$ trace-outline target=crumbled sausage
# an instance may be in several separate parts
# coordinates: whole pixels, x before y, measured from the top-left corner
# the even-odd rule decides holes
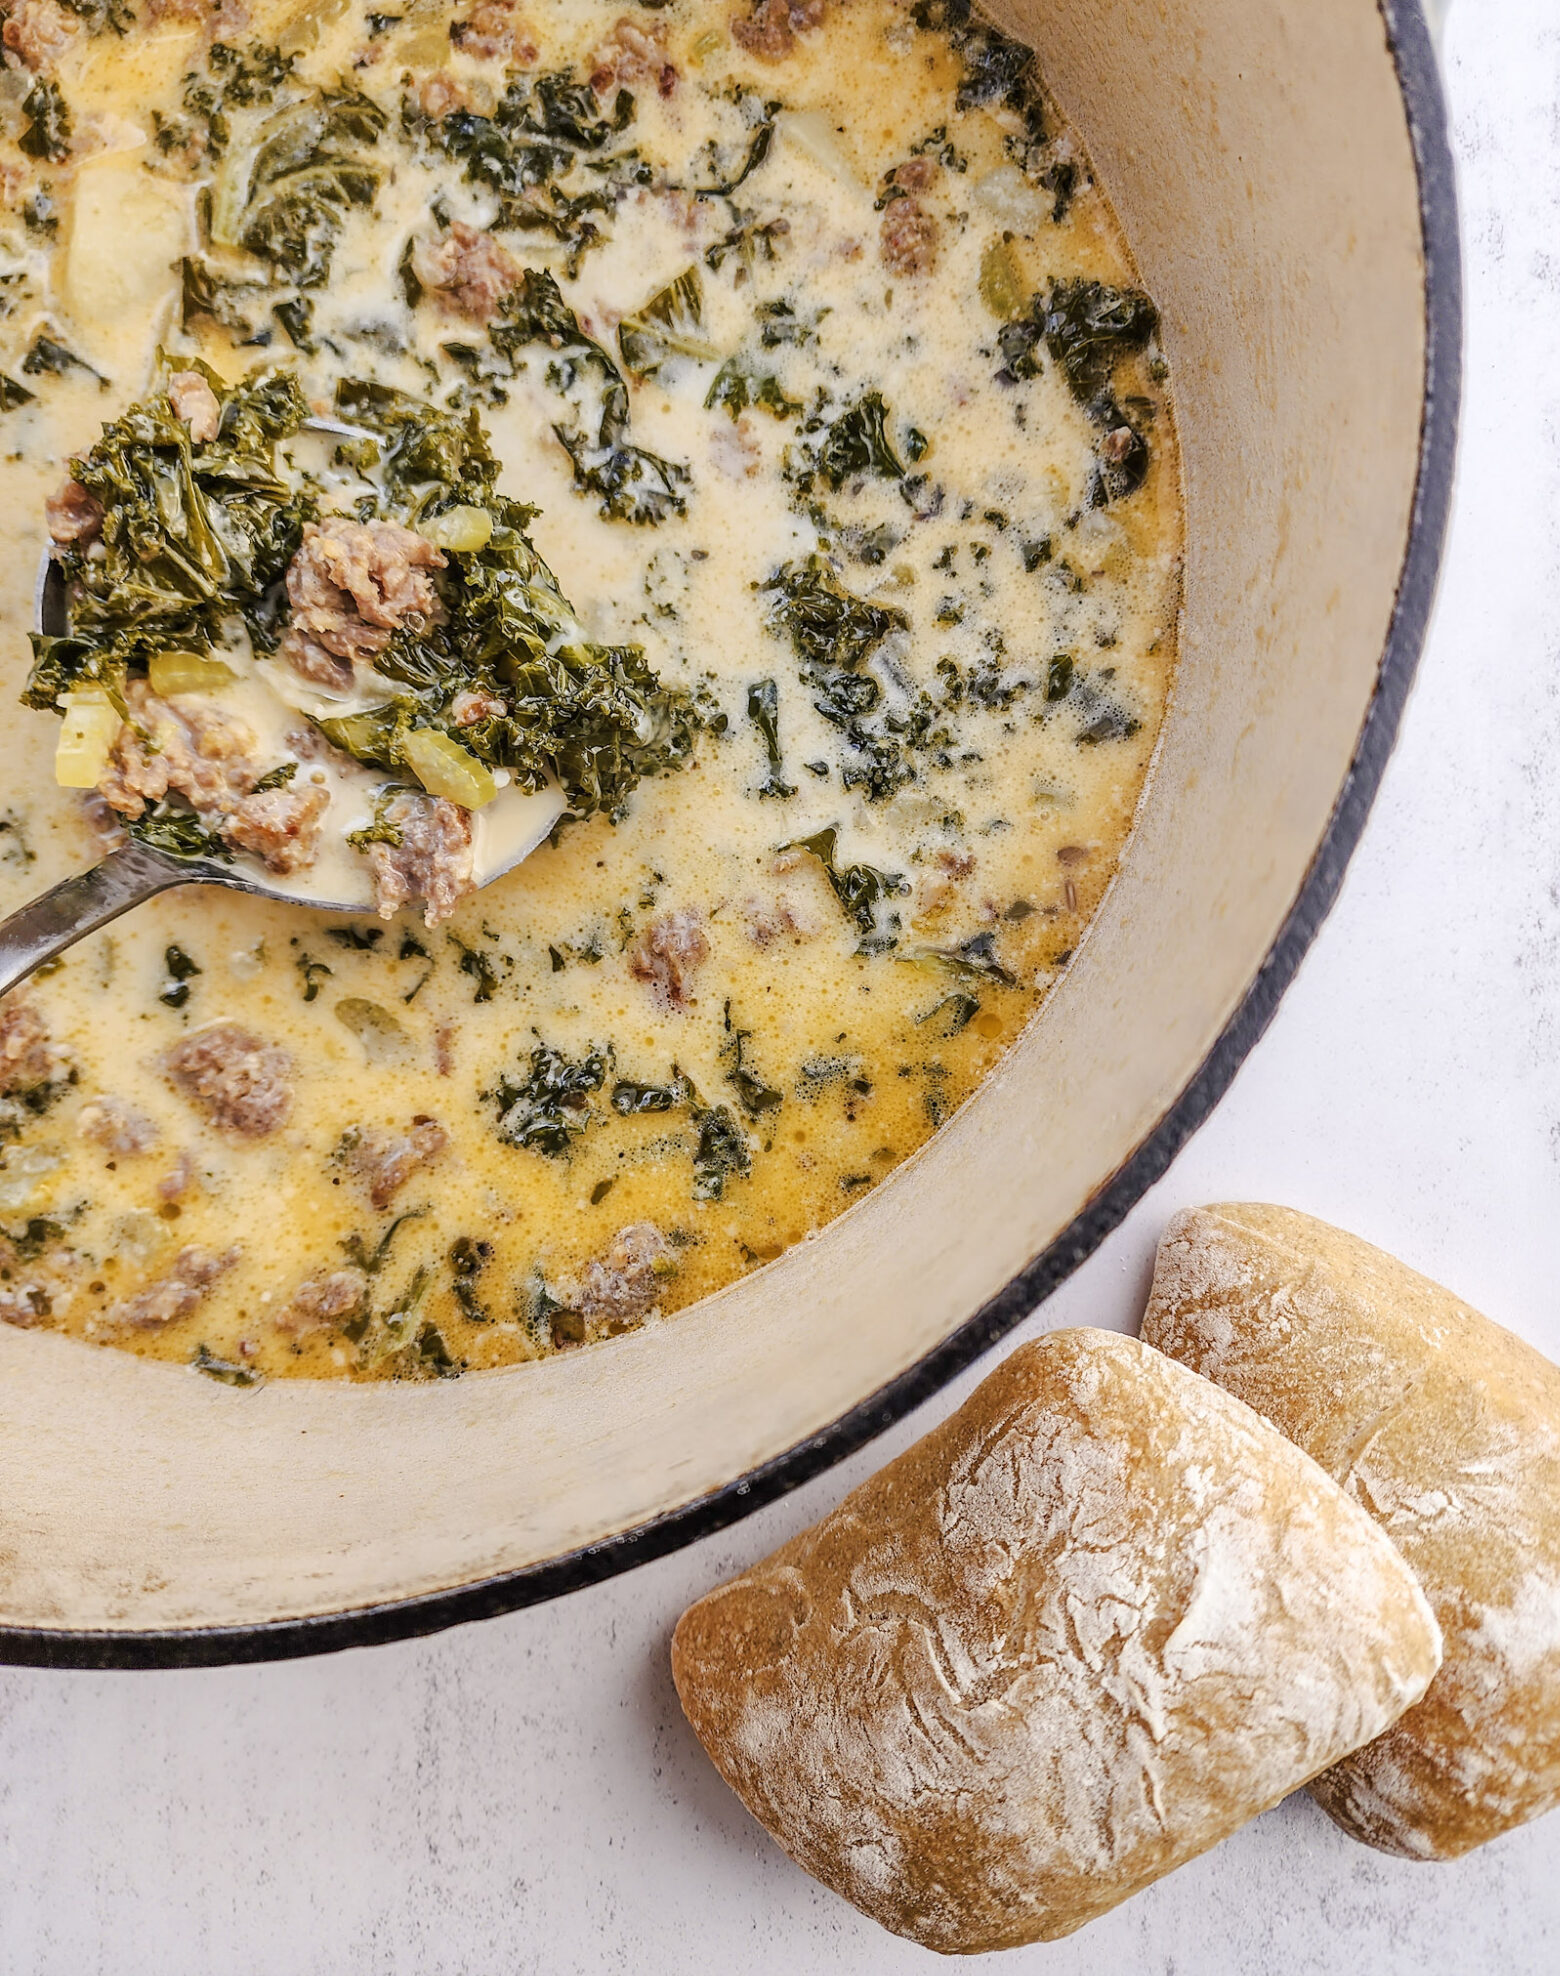
[[[685,907],[662,916],[647,927],[629,957],[629,970],[634,979],[649,984],[657,1001],[666,1008],[682,1011],[690,1005],[692,977],[709,955],[709,947],[699,913]]]
[[[483,720],[504,715],[508,710],[507,702],[483,689],[469,689],[457,693],[451,703],[450,717],[454,725],[462,727],[473,725]]]
[[[786,937],[796,943],[814,937],[820,929],[817,921],[789,895],[782,893],[770,900],[750,898],[742,908],[750,939],[756,947],[763,949]]]
[[[170,1203],[179,1200],[189,1189],[194,1179],[194,1164],[188,1149],[181,1149],[171,1169],[157,1184],[156,1191],[160,1199]]]
[[[938,917],[953,905],[958,895],[958,888],[976,868],[976,860],[971,853],[944,848],[938,851],[932,859],[932,869],[919,875],[916,888],[915,925]]]
[[[377,1210],[384,1210],[415,1172],[437,1159],[448,1143],[448,1134],[439,1122],[426,1114],[414,1117],[405,1133],[387,1132],[369,1128],[350,1128],[343,1141],[344,1159],[354,1173],[366,1183],[371,1205]]]
[[[105,1313],[105,1320],[112,1325],[143,1329],[158,1329],[191,1315],[201,1303],[212,1284],[236,1264],[240,1252],[235,1246],[217,1254],[193,1245],[180,1251],[170,1272],[131,1297],[114,1303]]]
[[[117,811],[134,819],[172,792],[182,795],[198,812],[224,814],[253,786],[260,773],[255,737],[246,725],[195,695],[181,695],[177,705],[156,697],[144,679],[128,682],[123,693],[129,718],[121,727],[112,747],[109,766],[97,787],[100,794]]]
[[[220,427],[220,407],[218,399],[207,380],[198,372],[176,372],[170,377],[167,393],[176,417],[187,426],[194,443],[206,443],[217,438]]]
[[[53,66],[79,28],[80,22],[54,0],[16,0],[0,30],[0,43],[31,71],[37,72]]]
[[[664,1280],[675,1271],[672,1249],[663,1233],[651,1223],[637,1223],[621,1229],[603,1254],[587,1263],[577,1278],[566,1279],[553,1286],[553,1295],[578,1322],[574,1338],[565,1330],[557,1342],[577,1342],[625,1330],[650,1315],[658,1304]]]
[[[329,789],[320,783],[306,782],[256,792],[242,798],[223,825],[222,834],[231,845],[259,856],[271,872],[290,874],[311,865],[318,853],[323,817],[330,801]]]
[[[30,1001],[14,997],[0,1004],[0,1095],[10,1095],[38,1089],[53,1081],[63,1069],[63,1058],[53,1044],[44,1018]]]
[[[880,229],[880,257],[886,269],[897,276],[919,276],[934,270],[939,253],[939,227],[936,218],[927,212],[918,195],[928,191],[940,172],[936,160],[921,155],[898,165],[885,176],[887,198]]]
[[[666,25],[660,20],[637,20],[621,16],[590,58],[589,81],[596,95],[604,99],[620,87],[628,87],[646,80],[654,80],[660,96],[668,97],[675,91],[679,72],[666,56]]]
[[[427,119],[438,121],[456,110],[471,107],[471,99],[463,84],[444,70],[438,70],[423,79],[417,90],[418,107]]]
[[[278,1330],[299,1334],[330,1328],[362,1312],[368,1295],[368,1276],[359,1268],[343,1268],[307,1279],[298,1286],[288,1304],[275,1320]]]
[[[450,38],[461,51],[479,60],[502,58],[517,67],[530,67],[538,58],[538,47],[517,17],[516,0],[480,0],[466,20],[452,24]]]
[[[144,1155],[157,1143],[158,1132],[154,1123],[142,1113],[117,1097],[105,1095],[89,1101],[78,1116],[77,1128],[82,1137],[102,1146],[117,1157]]]
[[[397,794],[385,808],[384,821],[399,834],[400,843],[371,842],[367,853],[374,882],[376,907],[381,917],[390,918],[404,903],[423,902],[425,923],[431,928],[451,914],[460,900],[474,890],[471,812],[447,800],[410,791]]]
[[[100,534],[104,518],[104,510],[97,498],[73,478],[68,478],[58,490],[47,497],[45,504],[46,521],[52,541],[58,545],[87,544]]]
[[[171,1080],[184,1096],[216,1126],[245,1137],[262,1137],[277,1129],[287,1117],[292,1101],[292,1060],[285,1050],[267,1043],[235,1023],[222,1022],[188,1036],[168,1052],[164,1061]]]
[[[755,0],[750,14],[734,21],[731,28],[732,38],[746,51],[765,61],[776,62],[794,53],[797,35],[814,30],[821,24],[827,11],[827,0]]]
[[[489,323],[503,297],[520,282],[521,267],[491,234],[456,220],[437,236],[414,238],[411,249],[411,269],[419,284],[437,296],[442,307],[473,322]]]
[[[389,645],[397,628],[424,626],[438,615],[438,597],[428,572],[446,567],[446,558],[431,542],[400,525],[378,520],[366,523],[335,517],[305,527],[302,544],[289,566],[285,582],[293,614],[280,655],[305,679],[343,691],[351,686],[356,665],[369,663]]]
[[[0,1322],[19,1328],[32,1328],[51,1314],[51,1300],[47,1292],[39,1285],[16,1284],[0,1287]]]

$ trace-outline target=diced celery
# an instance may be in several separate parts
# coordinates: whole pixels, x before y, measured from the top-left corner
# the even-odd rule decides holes
[[[444,732],[429,727],[407,731],[401,743],[401,756],[428,792],[473,810],[483,807],[497,796],[497,786],[491,772],[479,759]]]
[[[232,669],[221,661],[191,651],[170,650],[156,653],[148,663],[148,677],[152,692],[160,697],[194,693],[214,693],[233,683],[236,676]]]
[[[1022,278],[1010,246],[1003,239],[994,239],[984,250],[980,265],[979,287],[982,300],[999,321],[1011,321],[1023,311],[1025,300]]]
[[[470,505],[459,505],[427,520],[420,531],[437,548],[458,553],[473,553],[485,547],[492,537],[492,517],[486,509]]]
[[[121,725],[121,718],[103,691],[91,689],[66,696],[64,716],[56,750],[55,775],[58,786],[86,790],[96,786],[106,769],[112,745]]]

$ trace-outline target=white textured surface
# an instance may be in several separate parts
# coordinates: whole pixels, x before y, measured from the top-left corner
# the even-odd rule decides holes
[[[665,1643],[681,1605],[797,1529],[953,1404],[973,1379],[851,1463],[715,1541],[559,1604],[421,1643],[269,1668],[139,1676],[0,1671],[0,1976],[168,1976],[639,1972],[883,1976],[937,1967],[812,1885],[761,1835],[705,1762],[675,1707]],[[1213,1198],[1272,1198],[1332,1219],[1393,1250],[1560,1358],[1560,467],[1560,17],[1553,0],[1457,0],[1446,38],[1468,251],[1469,356],[1459,513],[1433,641],[1381,799],[1339,905],[1272,1027],[1213,1120],[1115,1238],[1050,1302],[1035,1324],[1135,1322],[1158,1230],[1174,1207]],[[1003,1967],[1055,1976],[1328,1976],[1345,1969],[1381,1976],[1548,1976],[1560,1963],[1560,1813],[1450,1867],[1403,1864],[1352,1845],[1299,1797],[1067,1943],[1009,1954]]]

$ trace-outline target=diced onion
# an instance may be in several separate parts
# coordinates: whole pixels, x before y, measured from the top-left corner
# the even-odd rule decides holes
[[[476,811],[492,801],[498,792],[492,773],[479,759],[445,733],[437,729],[423,728],[409,730],[401,744],[401,757],[429,793]]]
[[[820,110],[786,112],[776,119],[776,132],[821,168],[845,184],[859,186],[861,182],[840,144],[832,120]]]
[[[408,1064],[415,1056],[415,1046],[405,1027],[381,1005],[366,998],[348,997],[339,1001],[334,1008],[335,1017],[359,1040],[369,1064],[377,1066],[396,1066]]]
[[[1006,162],[979,180],[973,188],[974,200],[992,213],[1002,225],[1017,233],[1030,234],[1037,231],[1051,210],[1053,200],[1027,181],[1017,166]]]
[[[58,786],[77,789],[95,788],[107,767],[110,753],[122,720],[104,692],[92,689],[66,696],[64,717],[56,749],[55,776]]]
[[[493,526],[491,514],[485,509],[470,505],[459,505],[423,522],[421,531],[425,538],[439,549],[459,553],[472,553],[484,548],[491,539]]]
[[[191,651],[167,650],[154,655],[148,663],[148,679],[153,693],[162,698],[182,694],[218,692],[235,682],[234,670],[221,661]]]

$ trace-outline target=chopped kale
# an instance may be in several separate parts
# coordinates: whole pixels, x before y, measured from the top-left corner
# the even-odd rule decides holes
[[[637,378],[653,375],[668,356],[682,355],[701,361],[713,360],[717,353],[704,334],[704,301],[700,273],[695,263],[658,292],[641,309],[620,319],[616,337],[625,368]]]
[[[131,836],[148,847],[178,859],[232,863],[232,853],[219,836],[204,826],[193,811],[166,800],[135,818],[124,819],[124,826]],[[38,705],[38,701],[28,698],[27,704]],[[60,645],[69,641],[51,641]],[[35,649],[40,641],[35,637]],[[51,700],[41,704],[53,705]]]
[[[9,412],[34,401],[36,394],[27,389],[5,374],[0,373],[0,413]]]
[[[751,1158],[746,1139],[727,1106],[699,1109],[695,1114],[698,1135],[694,1155],[694,1198],[701,1200],[721,1200],[729,1178],[746,1176],[751,1171]]]
[[[585,335],[550,273],[526,268],[520,285],[504,299],[489,339],[495,351],[513,367],[516,351],[535,342],[545,343],[553,353],[547,376],[561,391],[593,390],[597,405],[587,427],[554,423],[554,433],[571,458],[577,488],[599,496],[602,516],[650,526],[687,509],[679,488],[690,481],[688,469],[635,446],[627,439],[630,421],[628,390],[622,374],[602,346]]]
[[[895,453],[886,429],[887,409],[880,393],[872,390],[825,427],[823,438],[810,453],[811,466],[832,488],[837,490],[848,481],[865,476],[902,480],[906,470]]]
[[[784,762],[778,736],[778,689],[774,679],[766,679],[749,686],[747,694],[747,712],[760,734],[765,750],[769,773],[756,792],[762,798],[787,799],[796,794],[795,786],[785,782],[782,775]]]
[[[1140,487],[1148,470],[1151,452],[1141,426],[1122,406],[1114,386],[1119,366],[1128,358],[1146,351],[1158,329],[1158,312],[1147,296],[1137,291],[1118,289],[1090,279],[1053,280],[1044,294],[1033,297],[1028,312],[1003,325],[998,336],[1004,367],[999,376],[1022,378],[1037,374],[1039,346],[1043,343],[1076,400],[1102,435],[1089,500],[1095,506],[1126,497]]]
[[[178,945],[170,945],[165,951],[165,963],[166,979],[158,994],[158,1001],[173,1010],[186,1006],[191,994],[190,981],[202,974],[203,969]]]
[[[980,1000],[966,992],[956,991],[943,998],[915,1019],[918,1026],[927,1024],[942,1016],[945,1020],[944,1035],[949,1037],[961,1033],[980,1010]]]
[[[225,107],[269,106],[289,78],[296,58],[291,54],[283,54],[277,47],[252,40],[243,46],[218,42],[212,45],[207,58],[209,70],[220,82],[221,101]]]
[[[1031,305],[1031,317],[1078,402],[1088,408],[1111,383],[1118,363],[1127,355],[1144,351],[1158,329],[1158,312],[1147,296],[1137,291],[1116,289],[1092,280],[1073,279],[1052,282],[1044,298]]]
[[[449,943],[460,953],[459,970],[477,983],[472,998],[474,1005],[491,1001],[499,983],[498,972],[490,956],[478,949],[473,949],[451,932],[447,937]]]
[[[27,121],[26,127],[17,141],[22,151],[40,161],[56,164],[64,163],[71,152],[72,121],[68,106],[58,85],[52,78],[40,76],[34,82],[22,105],[22,112]]]
[[[373,205],[384,173],[370,155],[387,125],[384,112],[362,93],[344,87],[311,94],[279,110],[266,123],[255,155],[235,150],[221,161],[211,195],[208,231],[213,244],[224,249],[240,249],[271,266],[274,280],[308,290],[327,282],[336,245],[348,210]],[[270,100],[263,92],[280,85],[236,72],[224,91],[224,101],[235,103]]]
[[[495,1131],[503,1143],[557,1157],[568,1150],[571,1139],[584,1131],[592,1118],[591,1095],[601,1090],[607,1074],[609,1057],[594,1047],[578,1062],[540,1041],[530,1055],[529,1068],[524,1077],[503,1073],[494,1088],[481,1096],[496,1107]]]
[[[844,912],[861,934],[856,952],[867,956],[881,953],[897,946],[901,925],[899,913],[886,908],[886,900],[908,894],[910,887],[902,874],[886,873],[864,864],[840,866],[837,861],[837,830],[832,826],[779,848],[804,850],[817,858]]]
[[[750,407],[764,409],[778,420],[800,414],[803,408],[801,404],[787,398],[774,373],[760,373],[750,367],[737,355],[723,363],[713,380],[705,400],[706,409],[724,408],[734,420]]]
[[[728,259],[736,255],[738,263],[734,277],[735,285],[751,279],[758,259],[773,262],[778,256],[781,244],[790,231],[790,223],[784,216],[760,224],[749,214],[741,214],[733,207],[736,224],[719,240],[705,250],[705,265],[713,272],[722,271]]]
[[[464,1236],[456,1240],[448,1253],[452,1273],[452,1291],[459,1308],[468,1321],[479,1323],[488,1322],[489,1313],[477,1294],[477,1278],[492,1259],[493,1249],[490,1243]]]
[[[498,466],[475,412],[459,417],[378,384],[345,379],[336,392],[341,415],[377,435],[384,512],[417,527],[450,508],[481,504],[491,517],[492,534],[481,549],[450,553],[440,583],[443,610],[439,623],[400,632],[376,664],[401,689],[395,702],[373,713],[321,721],[326,737],[362,761],[401,771],[400,744],[413,724],[453,729],[453,704],[459,692],[481,686],[507,709],[457,730],[461,746],[492,768],[505,768],[527,790],[551,780],[561,786],[574,816],[617,811],[644,776],[679,768],[688,760],[704,715],[691,696],[663,687],[638,647],[598,645],[585,639],[566,599],[526,533],[535,511],[493,492]]]
[[[727,1039],[720,1052],[725,1078],[736,1092],[743,1110],[749,1118],[756,1119],[778,1108],[783,1102],[782,1093],[766,1084],[746,1059],[746,1045],[750,1042],[752,1032],[732,1027],[729,999],[725,1005],[725,1024]]]
[[[326,929],[327,937],[343,948],[360,952],[373,952],[384,938],[384,929],[379,926],[361,926],[349,924],[342,926],[333,926]],[[424,950],[419,948],[418,953],[423,954]],[[400,958],[410,957],[403,954]]]
[[[584,255],[607,238],[604,224],[624,189],[649,177],[635,150],[608,150],[634,119],[634,99],[626,89],[617,92],[610,114],[603,117],[593,89],[563,71],[531,77],[514,74],[490,117],[462,108],[430,123],[409,104],[403,107],[403,122],[424,136],[429,146],[462,163],[467,181],[497,195],[496,231],[544,231],[570,248],[568,274],[576,275]]]
[[[882,696],[879,685],[859,669],[884,638],[908,624],[904,614],[893,608],[876,605],[845,590],[827,560],[815,554],[804,561],[781,566],[761,588],[769,597],[769,627],[790,637],[803,682],[819,691],[818,710],[837,725],[872,710]]]
[[[263,1375],[258,1369],[234,1360],[226,1359],[214,1353],[202,1342],[189,1362],[191,1368],[220,1383],[237,1388],[251,1388],[263,1383]]]
[[[313,958],[305,951],[301,951],[295,964],[302,980],[302,998],[305,1003],[312,1003],[317,999],[324,981],[334,975],[334,970],[326,963]]]
[[[674,1067],[674,1081],[668,1086],[655,1086],[628,1080],[619,1080],[612,1086],[611,1101],[613,1110],[623,1117],[668,1112],[686,1103],[689,1089]]]
[[[297,547],[312,504],[279,476],[275,444],[298,429],[309,410],[295,378],[262,372],[230,387],[211,377],[219,397],[221,425],[217,439],[198,445],[163,393],[154,395],[106,427],[92,448],[73,462],[73,475],[104,507],[100,546],[69,545],[60,557],[71,592],[71,636],[33,635],[34,663],[24,698],[33,707],[52,708],[62,690],[88,683],[118,691],[163,649],[209,652],[223,644],[227,619],[239,614],[260,651],[274,646],[278,583]],[[164,805],[129,826],[136,835],[182,856],[226,856],[190,813]]]
[[[925,948],[901,958],[910,963],[933,966],[965,979],[1007,987],[1017,986],[1016,977],[998,961],[995,950],[995,933],[988,928],[951,949]]]
[[[341,1241],[340,1245],[349,1262],[370,1277],[377,1277],[388,1263],[394,1242],[402,1227],[426,1214],[426,1209],[420,1207],[401,1213],[391,1222],[371,1250],[360,1235],[355,1232]],[[355,1132],[349,1129],[338,1146],[337,1155],[349,1152],[356,1141]]]
[[[755,126],[742,162],[734,173],[714,183],[687,188],[695,197],[704,199],[721,197],[730,198],[767,159],[773,142],[775,119],[784,106],[779,100],[764,103],[761,117]]]
[[[20,366],[25,376],[62,375],[78,370],[103,382],[101,375],[96,369],[58,340],[41,331],[35,337]]]
[[[815,340],[818,324],[826,310],[820,310],[810,318],[799,314],[790,302],[782,298],[758,304],[754,312],[759,325],[759,342],[765,348],[805,345]]]

